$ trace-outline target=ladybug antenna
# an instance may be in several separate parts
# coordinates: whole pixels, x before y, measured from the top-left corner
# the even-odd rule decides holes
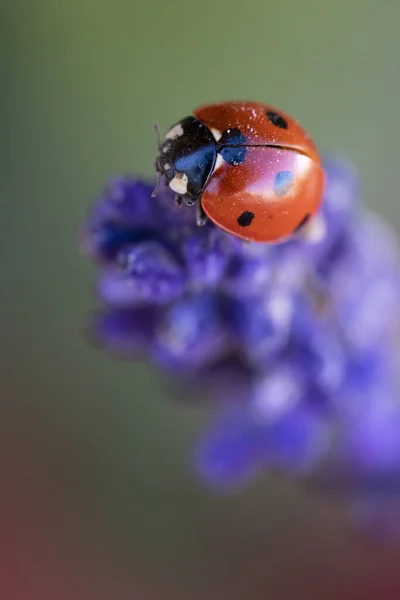
[[[157,194],[159,190],[162,176],[161,172],[158,172],[158,180],[156,186],[156,187],[153,191],[151,195],[151,197],[156,197]]]
[[[151,195],[151,197],[156,197],[160,187],[161,179],[162,175],[158,168],[158,159],[156,165],[156,166],[158,173],[158,180],[156,186]],[[157,123],[153,125],[156,132],[158,148],[160,150],[161,147],[160,132],[158,124]]]
[[[160,132],[158,124],[154,124],[154,128],[156,132],[157,136],[157,139],[158,147],[160,150],[161,143],[160,136]]]

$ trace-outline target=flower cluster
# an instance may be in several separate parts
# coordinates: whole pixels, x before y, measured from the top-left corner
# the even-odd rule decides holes
[[[311,226],[290,241],[277,245],[246,243],[209,224],[197,228],[193,207],[176,207],[170,190],[162,186],[156,198],[151,197],[153,186],[141,180],[125,177],[112,181],[92,209],[83,230],[82,243],[85,252],[100,265],[99,292],[105,307],[94,320],[95,337],[107,348],[131,358],[144,357],[200,397],[212,398],[217,413],[214,424],[195,451],[196,470],[205,481],[221,488],[233,488],[265,469],[282,470],[295,474],[310,473],[324,460],[335,465],[328,471],[335,474],[337,465],[362,487],[376,491],[400,474],[400,408],[397,404],[396,360],[400,299],[399,253],[392,230],[358,202],[358,183],[353,168],[343,159],[330,159],[325,162],[327,185],[321,212]]]

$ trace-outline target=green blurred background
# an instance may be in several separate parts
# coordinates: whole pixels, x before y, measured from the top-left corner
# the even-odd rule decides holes
[[[345,598],[400,597],[399,550],[394,544],[377,549],[360,540],[349,528],[344,506],[308,495],[294,483],[264,479],[234,497],[218,497],[199,487],[187,465],[187,451],[207,421],[203,411],[172,402],[148,367],[117,362],[87,344],[82,333],[85,320],[95,304],[93,267],[77,252],[77,232],[91,200],[111,175],[129,171],[151,177],[156,146],[154,122],[164,129],[202,103],[228,99],[255,99],[276,105],[302,121],[322,151],[350,156],[359,170],[365,202],[400,227],[398,202],[400,58],[400,3],[396,0],[267,0],[227,1],[149,0],[2,0],[0,10],[1,93],[0,192],[2,205],[1,400],[0,517],[2,599],[139,598],[200,600]]]

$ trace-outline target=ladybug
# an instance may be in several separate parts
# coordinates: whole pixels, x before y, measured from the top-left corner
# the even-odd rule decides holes
[[[300,125],[290,116],[267,105],[254,102],[227,102],[202,106],[173,126],[159,145],[159,153],[155,163],[160,179],[165,178],[166,183],[176,194],[177,204],[197,205],[197,224],[204,224],[208,218],[222,229],[242,239],[259,242],[277,242],[287,238],[304,226],[319,208],[324,190],[324,173],[318,152],[310,137]]]

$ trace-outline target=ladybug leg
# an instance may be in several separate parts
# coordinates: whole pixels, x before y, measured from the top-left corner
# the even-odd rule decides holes
[[[185,203],[188,206],[193,206],[195,204],[196,200],[196,199],[189,197],[184,197]]]
[[[175,197],[174,202],[175,200],[175,204],[177,207],[181,207],[182,205],[183,200],[181,195],[177,194]]]
[[[206,223],[208,219],[207,215],[205,213],[201,204],[200,198],[197,202],[196,207],[196,222],[198,226],[204,226]]]

